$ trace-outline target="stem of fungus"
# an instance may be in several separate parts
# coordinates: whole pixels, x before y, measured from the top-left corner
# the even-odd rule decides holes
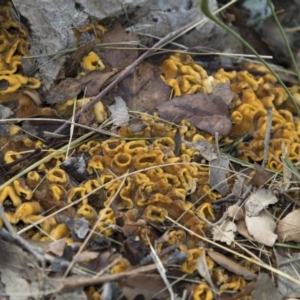
[[[137,59],[130,65],[122,71],[119,76],[108,85],[97,95],[88,103],[82,107],[82,108],[74,117],[74,122],[78,119],[82,112],[88,110],[92,107],[99,101],[107,94],[118,84],[122,81],[128,76],[133,73],[136,67],[144,60],[150,56],[159,49],[175,39],[176,39],[194,28],[207,21],[207,18],[203,18],[199,21],[191,22],[172,32],[167,35],[155,44],[149,49],[145,52]],[[211,15],[216,14],[227,8],[229,6],[233,4],[237,0],[233,0],[219,9],[212,13]],[[68,124],[64,124],[53,133],[60,133],[67,128]],[[71,121],[72,117],[68,120]]]

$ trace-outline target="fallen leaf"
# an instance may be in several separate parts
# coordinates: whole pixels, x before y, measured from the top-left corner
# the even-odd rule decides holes
[[[77,257],[76,255],[76,262],[85,262],[96,259],[97,257],[98,259],[99,253],[100,252],[90,251],[85,251],[81,252]]]
[[[214,159],[210,161],[209,166],[209,185],[223,196],[225,196],[229,191],[229,187],[226,176],[229,172],[229,162],[228,158],[225,158],[220,156],[220,157]]]
[[[2,291],[1,292],[2,295],[6,295],[10,297],[5,299],[16,300],[27,300],[31,294],[32,295],[33,295],[33,291],[31,289],[31,285],[29,282],[22,278],[18,276],[16,276],[16,273],[8,269],[5,269],[0,271],[1,282],[4,286]],[[3,299],[3,296],[1,296],[1,299]]]
[[[77,96],[84,88],[86,84],[87,83],[82,83],[79,79],[71,78],[66,78],[58,84],[53,87],[47,94],[45,97],[45,102],[48,104],[52,104],[56,103],[63,104],[68,100],[73,98]]]
[[[232,205],[227,209],[228,215],[231,218],[235,221],[238,221],[245,218],[245,216],[243,208],[235,204],[233,205]]]
[[[185,119],[200,130],[204,130],[213,135],[218,132],[220,136],[226,136],[231,132],[232,123],[229,117],[228,108],[220,96],[212,97],[199,93],[191,95],[185,95],[180,97],[176,97],[169,101],[160,103],[155,107],[158,111],[160,117],[168,121],[175,122],[179,122]]]
[[[102,71],[97,70],[91,72],[86,75],[81,77],[79,80],[80,83],[82,83],[82,90],[84,93],[85,97],[92,97],[97,95],[100,91],[100,90],[107,80],[117,72],[115,71],[104,72]]]
[[[262,273],[259,274],[259,275],[253,291],[252,294],[252,299],[255,300],[283,300],[283,298],[278,291],[274,283],[268,274]]]
[[[126,299],[136,299],[137,295],[142,295],[144,300],[149,300],[156,296],[155,299],[165,299],[168,297],[168,293],[169,292],[165,291],[159,294],[158,293],[166,287],[162,279],[159,275],[137,274],[132,276],[125,278],[120,284],[121,289]]]
[[[236,227],[235,223],[229,220],[226,220],[220,225],[213,227],[212,232],[214,241],[219,241],[224,242],[228,245],[229,245],[233,242],[235,237]]]
[[[160,78],[161,73],[161,69],[148,63],[144,61],[135,69],[134,73],[127,77],[120,83],[115,91],[114,95],[122,97],[126,103],[129,109],[135,111],[147,111],[151,110],[154,106],[168,99],[171,93],[171,88],[164,83]]]
[[[266,184],[273,176],[273,174],[268,171],[263,167],[257,163],[254,164],[255,173],[250,182],[253,186],[260,187]]]
[[[299,258],[299,254],[295,253],[292,257],[286,258],[280,255],[275,248],[275,254],[277,265],[277,269],[282,272],[294,278],[299,278],[300,271],[299,264],[297,263],[289,263],[290,260],[295,258],[295,259]],[[284,297],[287,298],[292,297],[299,298],[300,292],[300,285],[291,281],[288,279],[278,274],[277,279],[278,288],[278,292]]]
[[[263,210],[271,204],[275,204],[278,200],[271,190],[266,189],[262,188],[257,190],[248,197],[246,201],[245,208],[246,213],[248,217],[251,217],[256,216]]]
[[[194,142],[192,142],[184,141],[184,142],[187,146],[192,148],[200,152],[200,153],[206,160],[210,161],[215,159],[218,157],[216,153],[215,154],[215,149],[213,145],[209,142],[207,140],[201,139],[199,139]]]
[[[295,242],[300,242],[300,228],[299,223],[300,215],[300,211],[299,209],[291,212],[278,222],[277,227],[276,233],[278,234],[279,241],[282,242],[294,241]]]
[[[50,252],[58,256],[62,256],[63,254],[66,243],[67,238],[64,238],[53,242],[48,245],[47,252]]]
[[[267,213],[266,212],[262,212],[258,215],[253,217],[248,217],[250,216],[246,215],[245,220],[249,233],[251,234],[256,241],[264,245],[271,247],[273,246],[277,238],[277,235],[273,233],[275,232],[276,224],[272,217]]]
[[[233,187],[232,192],[236,198],[240,198],[241,197],[243,192],[244,192],[245,184],[245,178],[241,176],[237,175],[237,179],[236,179]]]
[[[100,250],[100,252],[97,252],[98,254],[98,256],[94,259],[89,260],[87,264],[87,268],[95,272],[99,272],[105,269],[109,264],[109,259],[113,253],[114,250],[111,247],[105,250]]]
[[[237,231],[239,234],[251,241],[255,241],[255,239],[250,235],[246,225],[246,223],[244,219],[239,220],[236,224],[237,230]]]
[[[210,273],[208,269],[208,268],[206,260],[206,253],[204,249],[202,256],[200,256],[197,262],[197,270],[200,276],[203,277],[212,289],[215,290],[215,287],[212,281]]]
[[[138,52],[136,48],[137,43],[139,40],[138,36],[132,33],[127,33],[119,22],[115,21],[109,31],[104,34],[102,38],[102,44],[112,44],[110,48],[105,48],[105,47],[95,50],[100,56],[105,66],[108,65],[119,70],[124,69],[131,64],[136,60],[138,56]],[[133,45],[130,45],[130,41],[134,43]],[[112,47],[119,48],[114,50]],[[121,43],[127,43],[122,45]]]
[[[14,114],[12,110],[10,108],[6,107],[1,104],[0,105],[0,120],[7,119]],[[0,124],[0,136],[9,136],[9,129],[10,125],[9,124],[1,123]]]
[[[230,104],[233,99],[235,94],[232,91],[230,87],[230,82],[224,82],[226,83],[221,83],[213,86],[212,96],[220,96],[224,102],[228,105]]]
[[[80,153],[80,154],[67,158],[69,159],[64,160],[60,166],[60,168],[67,172],[70,176],[76,180],[76,181],[81,182],[88,179],[87,166],[87,162],[89,159],[88,155],[84,153]]]
[[[242,276],[247,280],[252,280],[257,277],[254,273],[232,260],[226,256],[222,254],[215,251],[210,251],[209,249],[208,254],[217,264],[218,264],[223,267],[227,270],[237,275],[241,275]]]
[[[125,102],[122,98],[117,96],[118,97],[114,97],[115,101],[115,104],[108,106],[108,108],[111,113],[113,125],[118,126],[127,126],[129,121],[129,116],[128,109]]]
[[[139,264],[144,257],[149,254],[149,248],[140,240],[135,240],[134,238],[130,237],[128,237],[124,243],[125,256],[130,262],[132,266]]]
[[[74,241],[81,241],[85,238],[89,231],[89,222],[84,218],[74,218],[76,219],[69,220],[66,224],[71,232],[71,235]]]

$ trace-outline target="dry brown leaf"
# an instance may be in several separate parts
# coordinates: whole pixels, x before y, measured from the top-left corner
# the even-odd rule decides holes
[[[45,98],[46,103],[51,104],[57,103],[62,104],[66,102],[66,101],[75,97],[81,92],[86,84],[87,83],[82,83],[79,79],[71,78],[66,78],[57,85],[52,88],[47,94]]]
[[[161,69],[148,63],[144,61],[136,68],[134,73],[126,78],[120,83],[115,91],[114,95],[122,97],[126,103],[129,109],[136,111],[147,111],[151,110],[154,106],[160,103],[169,99],[171,92],[171,88],[164,83],[160,78],[161,73]]]
[[[274,220],[269,214],[265,212],[261,212],[258,216],[250,217],[246,215],[245,220],[249,233],[251,234],[256,241],[264,245],[272,247],[277,239],[277,235],[273,233],[275,232],[276,224]]]
[[[264,209],[269,205],[272,204],[276,203],[278,201],[277,197],[273,194],[273,192],[267,189],[262,188],[257,190],[248,197],[246,201],[245,208],[245,209],[247,216],[251,217],[256,216]]]
[[[138,274],[125,278],[120,284],[123,293],[127,299],[135,299],[135,297],[139,295],[143,295],[143,299],[148,300],[152,299],[156,295],[166,287],[162,279],[159,275]],[[166,299],[169,294],[165,291],[154,298],[157,299]]]
[[[122,26],[116,21],[112,26],[109,31],[105,33],[102,39],[102,44],[108,43],[111,44],[116,44],[106,48],[105,47],[95,50],[100,56],[105,66],[109,65],[113,68],[117,68],[119,70],[124,69],[131,64],[136,60],[138,56],[138,52],[135,45],[131,45],[128,43],[133,42],[136,44],[139,40],[138,36],[132,33],[127,33]],[[128,42],[126,45],[119,44],[122,42]],[[113,46],[117,49],[112,49]]]
[[[189,147],[190,147],[200,152],[200,153],[206,160],[210,161],[217,158],[218,157],[216,153],[215,154],[215,149],[213,145],[209,142],[207,140],[201,139],[199,139],[194,142],[191,142],[185,141],[185,144]]]
[[[219,241],[224,242],[228,245],[229,245],[233,242],[235,237],[236,227],[235,223],[229,220],[226,220],[220,225],[213,227],[212,231],[213,235],[213,240],[215,241]]]
[[[66,243],[67,238],[64,238],[53,242],[48,245],[47,252],[50,252],[58,256],[62,256],[63,254]]]
[[[208,255],[218,264],[223,267],[227,270],[237,275],[241,275],[242,276],[247,280],[253,280],[256,276],[254,273],[242,266],[237,263],[226,256],[222,254],[215,251],[208,251]]]
[[[267,183],[272,177],[274,175],[268,171],[263,167],[257,163],[254,164],[255,172],[255,173],[250,182],[253,186],[260,187]]]
[[[236,224],[237,228],[237,232],[244,237],[251,241],[255,241],[255,240],[249,233],[247,228],[246,223],[244,219],[239,220]]]
[[[229,187],[226,176],[229,172],[229,162],[228,158],[225,158],[220,156],[220,157],[214,159],[210,161],[209,166],[210,167],[209,174],[209,185],[223,196],[225,196],[229,191]]]
[[[200,276],[203,277],[212,289],[215,290],[215,287],[212,281],[210,273],[208,269],[206,258],[206,253],[204,249],[202,257],[200,256],[197,262],[197,269]]]
[[[213,88],[212,95],[215,96],[220,96],[227,105],[231,105],[230,104],[234,97],[234,93],[232,91],[230,87],[230,82],[224,82],[226,83],[221,83],[214,86]]]
[[[208,132],[214,136],[217,131],[220,136],[226,136],[231,132],[232,123],[229,117],[228,108],[220,96],[212,97],[199,93],[191,95],[185,95],[180,97],[176,97],[169,101],[156,105],[156,108],[161,118],[173,122],[179,122],[184,119],[188,121],[197,128]]]
[[[235,221],[238,221],[245,218],[245,216],[243,208],[235,204],[233,205],[232,205],[227,209],[228,215],[231,218]]]
[[[245,178],[241,176],[240,177],[237,173],[237,179],[236,179],[233,187],[232,192],[236,198],[240,198],[244,190],[245,184]]]
[[[268,274],[262,273],[259,274],[259,275],[252,294],[252,299],[255,300],[283,300],[283,298],[279,293],[274,283]]]
[[[82,83],[82,90],[84,93],[85,97],[92,97],[97,95],[102,87],[109,78],[116,73],[116,71],[104,72],[97,70],[91,72],[84,76],[79,79],[79,82]]]
[[[278,222],[277,227],[276,233],[278,234],[279,241],[284,242],[292,241],[300,243],[300,222],[299,224],[300,216],[300,210],[294,210]]]
[[[76,262],[85,262],[93,260],[97,258],[98,258],[99,254],[99,252],[91,251],[85,251],[81,252],[77,257],[76,255]]]

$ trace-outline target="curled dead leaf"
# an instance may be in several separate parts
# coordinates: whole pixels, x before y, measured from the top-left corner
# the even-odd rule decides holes
[[[300,242],[300,228],[299,224],[300,214],[300,210],[294,210],[278,222],[277,229],[276,231],[278,235],[279,240],[282,242],[294,241],[295,242]]]
[[[259,215],[251,217],[247,215],[246,214],[245,220],[249,233],[251,234],[256,241],[264,245],[271,247],[273,246],[277,238],[277,236],[274,232],[276,227],[276,224],[274,220],[269,214],[265,212],[261,212]]]
[[[213,237],[214,241],[219,241],[224,242],[228,245],[230,245],[234,240],[236,230],[236,226],[235,223],[229,220],[225,220],[221,225],[216,226],[212,229]]]
[[[243,219],[244,219],[245,216],[243,208],[242,208],[239,206],[235,204],[233,205],[232,205],[227,209],[228,215],[229,217],[236,221]]]
[[[247,200],[245,205],[245,209],[247,216],[251,217],[256,216],[264,209],[270,205],[276,203],[278,200],[271,190],[266,189],[262,188],[263,189],[259,189],[250,195]]]
[[[180,97],[176,97],[169,101],[161,103],[155,106],[161,118],[173,122],[179,122],[184,119],[188,121],[200,130],[206,131],[213,135],[218,132],[220,136],[226,136],[231,132],[232,123],[229,117],[228,108],[220,96],[213,97],[198,93],[191,95],[185,95]]]
[[[256,276],[254,273],[239,264],[222,254],[218,252],[214,251],[208,251],[208,255],[218,264],[233,273],[239,275],[243,276],[246,280],[253,280]]]

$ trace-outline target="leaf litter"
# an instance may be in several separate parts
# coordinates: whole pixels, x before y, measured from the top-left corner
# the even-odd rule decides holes
[[[281,242],[299,242],[298,225],[298,210],[288,209],[276,224],[279,209],[280,195],[272,191],[269,184],[274,175],[256,163],[252,166],[255,171],[254,176],[226,154],[222,154],[223,145],[215,151],[216,140],[232,145],[229,137],[233,126],[231,112],[237,98],[231,90],[228,82],[215,84],[210,95],[203,94],[203,89],[193,94],[172,98],[172,89],[161,79],[163,75],[160,67],[153,64],[154,60],[141,62],[131,75],[124,79],[102,100],[98,116],[91,110],[86,110],[84,105],[76,107],[67,103],[75,98],[96,97],[129,66],[133,64],[140,55],[136,47],[140,41],[137,35],[127,33],[119,23],[115,22],[103,36],[102,43],[111,44],[107,47],[97,47],[94,39],[88,35],[82,35],[81,44],[69,58],[68,64],[60,71],[56,84],[43,96],[29,89],[7,101],[1,102],[0,112],[3,120],[16,117],[47,118],[66,118],[58,105],[72,112],[74,107],[80,114],[79,123],[94,128],[102,123],[96,120],[100,113],[103,118],[102,124],[109,122],[114,126],[110,134],[117,135],[124,129],[126,141],[145,141],[145,146],[153,150],[151,139],[165,138],[159,146],[168,159],[165,163],[198,165],[200,171],[199,182],[205,182],[194,187],[195,181],[189,179],[187,173],[182,173],[180,178],[191,192],[186,198],[187,202],[182,204],[180,192],[171,196],[176,199],[170,207],[164,203],[161,208],[147,213],[139,209],[135,211],[127,208],[130,202],[120,207],[125,194],[118,195],[104,214],[115,213],[115,219],[96,220],[95,216],[89,219],[90,210],[87,205],[100,209],[111,191],[99,187],[107,185],[109,180],[115,181],[124,174],[116,168],[112,170],[116,155],[112,153],[105,162],[100,143],[109,139],[109,130],[91,139],[91,131],[83,129],[76,131],[77,136],[88,135],[83,145],[72,146],[73,153],[66,161],[57,154],[57,162],[46,162],[47,170],[40,168],[36,174],[44,174],[53,168],[61,168],[68,176],[68,183],[51,184],[47,174],[35,187],[34,197],[49,217],[48,210],[54,214],[55,221],[64,227],[72,239],[73,245],[66,236],[51,243],[44,237],[48,244],[42,255],[49,268],[45,271],[43,264],[14,240],[8,242],[1,239],[1,292],[17,299],[22,294],[75,299],[100,299],[98,290],[102,290],[101,299],[112,299],[116,296],[134,300],[141,296],[145,299],[162,299],[180,297],[186,292],[195,300],[196,291],[201,290],[201,299],[212,291],[217,295],[219,289],[225,296],[234,291],[235,296],[252,294],[252,299],[270,298],[296,297],[299,285],[278,274],[278,290],[274,285],[269,276],[250,267],[245,259],[237,261],[231,249],[243,249],[240,245],[241,236],[246,237],[246,243],[258,245],[254,252],[259,253],[259,245],[273,247],[277,239]],[[45,138],[43,131],[56,131],[59,125],[53,121],[43,121],[23,121],[21,128],[26,132],[8,141],[11,128],[9,123],[1,123],[1,146],[13,150],[31,151],[28,140],[24,147],[20,141],[33,135]],[[153,204],[163,200],[153,199],[151,192],[163,181],[167,186],[179,185],[175,179],[178,169],[165,182],[159,171],[151,174],[147,167],[145,172],[155,178],[155,186],[143,182],[144,191],[139,187],[129,189],[131,181],[140,179],[130,175],[126,182],[128,189],[137,197],[149,197]],[[82,60],[94,50],[105,66],[105,70],[95,70],[84,73],[82,69]],[[28,224],[23,211],[16,217],[23,218],[19,228],[13,223],[14,229],[22,229],[36,221],[38,227],[29,232],[31,236],[45,229],[45,223],[36,215]],[[80,186],[88,182],[101,192],[90,191],[83,201],[79,190],[73,194],[68,190],[69,186]],[[288,263],[276,252],[278,270],[294,276],[292,263]],[[214,224],[203,224],[220,208],[226,213],[223,222]],[[5,174],[16,165],[14,172],[23,172],[17,161],[11,164],[7,158],[0,163]],[[2,201],[10,219],[15,209],[11,203],[16,195],[11,194]],[[99,221],[101,230],[93,234],[87,246],[80,249],[94,223]],[[293,186],[288,165],[283,162],[285,190]],[[44,152],[68,143],[62,139],[58,140],[53,139],[43,148]],[[202,245],[201,237],[209,234],[214,243]],[[229,193],[237,203],[231,206],[227,204]],[[130,162],[123,170],[132,172],[134,162]],[[111,150],[118,147],[118,141],[114,140],[109,146]],[[156,220],[166,212],[171,216],[161,221]],[[192,236],[181,230],[180,226],[193,231]],[[75,214],[82,206],[86,208],[79,217]],[[30,105],[21,98],[26,94],[31,100]],[[28,186],[16,196],[25,197]],[[103,232],[112,232],[113,238],[107,239]],[[202,137],[196,139],[189,133],[194,131]],[[174,135],[166,130],[167,126],[173,126]],[[167,138],[167,133],[174,138],[174,145]],[[54,189],[46,193],[42,190],[50,186]],[[117,162],[126,163],[127,155]],[[105,182],[100,181],[101,174],[105,174]],[[5,90],[8,86],[5,81],[1,90]],[[182,161],[175,160],[182,153]],[[185,245],[196,245],[191,250]],[[142,111],[150,114],[140,117]],[[298,260],[294,254],[290,260]],[[92,165],[90,157],[96,158]],[[187,120],[190,126],[182,125]],[[133,148],[127,151],[141,151]],[[186,160],[187,153],[192,160]],[[225,250],[225,256],[218,248]],[[49,231],[52,239],[55,234]]]

